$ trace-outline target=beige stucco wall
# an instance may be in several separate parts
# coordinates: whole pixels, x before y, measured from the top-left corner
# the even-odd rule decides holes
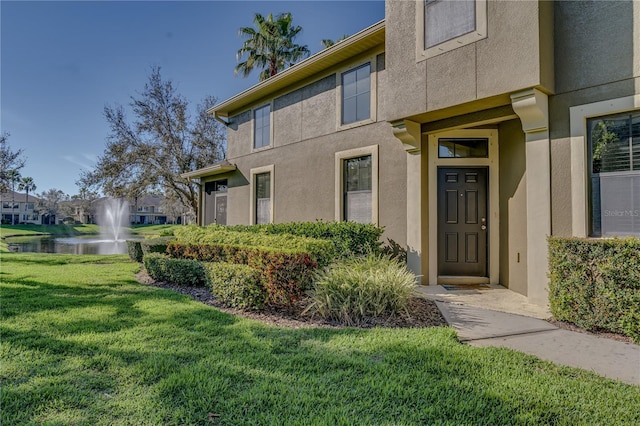
[[[389,80],[399,83],[393,93],[387,93],[383,98],[388,119],[392,120],[415,116],[424,116],[424,112],[435,111],[484,99],[491,99],[492,105],[509,103],[508,95],[497,101],[494,97],[531,87],[541,87],[550,92],[554,91],[552,73],[553,32],[548,30],[553,26],[553,8],[548,4],[541,4],[536,1],[488,1],[487,6],[487,37],[442,54],[426,59],[419,55],[422,34],[417,36],[417,23],[416,14],[422,13],[421,2],[394,0],[387,0],[386,5],[386,21],[387,71]]]
[[[570,107],[624,97],[640,93],[640,3],[629,1],[603,2],[597,1],[579,2],[555,2],[555,49],[556,95],[549,97],[552,181],[552,231],[554,235],[565,236],[572,235],[572,179],[587,179],[583,176],[573,176],[571,170]]]
[[[526,173],[525,140],[520,121],[515,119],[501,123],[498,127],[499,132],[500,190],[500,280],[501,284],[521,294],[527,295],[527,228]]]
[[[274,204],[274,222],[304,221],[320,219],[335,220],[335,153],[341,151],[378,144],[379,154],[379,224],[385,227],[385,236],[393,239],[401,245],[406,242],[406,155],[400,143],[393,137],[390,125],[384,121],[330,134],[266,150],[229,160],[237,166],[238,170],[232,174],[229,180],[228,214],[228,224],[248,224],[250,219],[250,170],[254,168],[273,165],[274,193],[272,197]]]
[[[274,209],[274,222],[302,221],[319,219],[335,221],[335,153],[378,144],[379,165],[378,216],[380,226],[385,226],[385,236],[403,245],[406,241],[406,154],[401,144],[393,135],[391,125],[381,118],[383,107],[379,101],[378,88],[383,87],[382,91],[392,90],[385,75],[385,58],[382,45],[322,73],[285,93],[275,93],[272,99],[264,99],[231,116],[228,131],[228,161],[237,166],[237,171],[228,176],[228,224],[249,224],[252,204],[250,187],[251,169],[273,165],[274,193],[272,197]],[[338,116],[340,109],[340,73],[371,61],[374,84],[372,90],[372,120],[341,130]],[[272,147],[259,150],[252,150],[252,108],[268,104],[272,105]]]

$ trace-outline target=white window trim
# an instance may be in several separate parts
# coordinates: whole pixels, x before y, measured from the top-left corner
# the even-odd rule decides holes
[[[274,122],[273,118],[274,114],[273,112],[274,103],[272,99],[270,102],[264,103],[257,106],[251,109],[251,152],[257,152],[272,148],[274,145],[274,130],[273,126]],[[258,148],[255,147],[255,111],[262,108],[268,106],[270,106],[269,120],[270,122],[269,144]]]
[[[488,204],[489,230],[488,241],[489,245],[488,258],[488,276],[490,284],[499,284],[500,241],[499,190],[499,159],[498,136],[497,130],[469,129],[459,129],[440,133],[428,134],[428,198],[429,212],[437,212],[438,181],[437,176],[438,166],[455,167],[488,167]],[[438,138],[489,138],[489,149],[487,158],[438,158]],[[429,285],[438,285],[438,241],[437,237],[438,223],[438,213],[428,215],[429,238],[428,245]]]
[[[255,197],[256,193],[255,182],[255,175],[266,173],[270,173],[270,223],[274,223],[274,198],[275,193],[274,190],[275,186],[274,169],[274,164],[271,165],[250,169],[250,223],[251,225],[255,224],[256,216],[256,212]]]
[[[377,122],[377,53],[359,62],[339,69],[336,73],[336,128],[338,131],[345,130]],[[343,104],[342,75],[347,72],[354,70],[366,64],[370,63],[370,118],[347,124],[342,124],[342,110]]]
[[[476,0],[476,30],[439,44],[430,48],[425,49],[425,27],[424,0],[416,0],[416,57],[418,62],[425,60],[475,42],[483,39],[487,37],[487,0]]]
[[[589,172],[587,129],[587,119],[627,112],[640,109],[640,94],[636,95],[570,107],[571,149],[571,175],[572,211],[572,235],[578,237],[587,237],[589,232],[589,201],[588,184]]]
[[[379,174],[378,159],[379,145],[372,145],[370,146],[342,151],[335,153],[335,221],[344,221],[344,169],[343,171],[344,160],[370,155],[372,160],[372,224],[378,225],[379,221],[379,193]]]

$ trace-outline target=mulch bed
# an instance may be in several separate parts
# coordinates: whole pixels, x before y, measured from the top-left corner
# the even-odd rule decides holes
[[[345,324],[335,321],[328,321],[317,316],[303,315],[302,313],[310,300],[302,300],[297,304],[286,310],[267,309],[258,311],[250,311],[231,308],[224,305],[213,296],[208,288],[185,286],[162,282],[156,282],[144,272],[140,272],[136,277],[139,282],[150,285],[175,291],[190,296],[195,300],[214,307],[223,312],[259,321],[267,324],[292,328],[314,327],[319,328],[344,328]],[[440,312],[434,302],[421,298],[412,298],[408,305],[408,314],[396,315],[385,318],[368,318],[354,326],[361,328],[383,327],[398,328],[416,328],[442,326],[447,325]]]
[[[292,328],[314,327],[319,328],[343,328],[347,326],[337,321],[328,321],[317,316],[303,315],[303,312],[310,300],[302,300],[288,310],[267,309],[258,311],[251,311],[231,308],[218,301],[208,288],[184,286],[163,282],[156,282],[143,271],[135,276],[139,282],[157,287],[168,289],[190,296],[195,300],[214,307],[223,312],[259,321],[266,324]],[[446,326],[447,324],[434,302],[420,297],[410,299],[408,306],[408,314],[397,315],[385,318],[369,318],[354,326],[360,328],[385,327],[396,328],[414,328]],[[634,343],[630,337],[623,335],[605,331],[589,331],[570,323],[559,321],[552,318],[547,321],[561,329],[590,334],[622,342]]]

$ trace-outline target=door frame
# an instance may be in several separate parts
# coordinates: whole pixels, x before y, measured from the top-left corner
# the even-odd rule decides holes
[[[434,212],[428,215],[429,236],[428,245],[429,285],[442,284],[453,281],[457,283],[474,283],[487,281],[492,284],[499,284],[499,228],[500,224],[499,215],[499,166],[498,129],[462,129],[438,133],[428,134],[428,179],[427,184],[429,212]],[[437,171],[438,167],[488,167],[488,233],[487,239],[488,243],[487,253],[488,259],[488,277],[446,277],[438,276],[438,206],[437,202],[438,186]],[[488,138],[489,148],[488,158],[438,158],[438,138]]]

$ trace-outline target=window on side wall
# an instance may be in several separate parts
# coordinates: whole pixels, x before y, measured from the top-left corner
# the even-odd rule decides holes
[[[343,160],[343,186],[344,196],[343,203],[344,209],[343,214],[344,220],[362,223],[371,223],[373,203],[372,196],[372,155],[368,155],[360,157],[347,159]]]
[[[423,10],[421,22],[423,29],[421,36],[423,37],[424,55],[428,58],[454,49],[476,41],[486,37],[487,32],[486,7],[486,0],[423,0]]]
[[[343,73],[341,78],[342,94],[342,113],[341,124],[346,125],[371,118],[371,65],[368,63],[359,67]]]
[[[255,224],[265,224],[271,222],[271,176],[269,172],[265,173],[254,174],[255,201],[254,199],[255,219]]]
[[[590,167],[590,191],[591,235],[596,237],[627,236],[640,236],[640,111],[590,119],[587,123]]]
[[[270,145],[270,135],[271,131],[270,116],[271,105],[265,105],[265,106],[258,108],[253,111],[254,127],[254,149],[266,147]]]

